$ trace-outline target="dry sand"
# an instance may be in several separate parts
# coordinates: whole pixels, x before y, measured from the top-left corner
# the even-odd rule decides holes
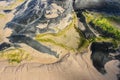
[[[118,74],[119,70],[116,66],[118,65],[119,61],[111,61],[106,64],[106,67],[108,74],[104,75],[100,74],[92,65],[92,63],[90,59],[90,52],[85,52],[83,55],[79,54],[69,54],[64,57],[59,61],[55,63],[47,64],[42,64],[39,62],[23,62],[17,65],[11,65],[6,61],[0,61],[0,80],[117,80],[116,74]]]
[[[4,30],[5,24],[7,24],[11,19],[12,21],[13,16],[14,18],[13,12],[12,12],[8,14],[7,14],[0,12],[0,42],[4,40],[2,39],[5,39],[6,35],[7,37],[8,35],[11,31],[9,30],[4,31],[6,30]]]

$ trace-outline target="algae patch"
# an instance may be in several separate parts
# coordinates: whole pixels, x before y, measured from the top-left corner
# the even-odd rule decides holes
[[[82,34],[75,30],[78,29],[77,22],[77,18],[75,14],[74,14],[72,22],[68,25],[62,30],[57,33],[47,33],[39,34],[36,36],[36,40],[44,44],[46,44],[46,43],[51,46],[55,46],[60,47],[68,51],[78,51],[79,48],[82,41],[81,41],[83,37],[82,38]]]
[[[31,58],[31,56],[25,51],[21,49],[8,49],[10,50],[2,51],[0,53],[0,59],[5,59],[9,61],[9,63],[19,63],[24,60],[30,60]]]
[[[118,22],[120,18],[119,17],[111,16],[103,14],[96,13],[94,12],[90,12],[88,11],[87,13],[87,11],[83,13],[86,18],[87,23],[90,24],[92,23],[91,28],[92,28],[100,34],[98,38],[97,36],[94,40],[93,38],[93,42],[97,41],[98,42],[102,41],[107,42],[112,42],[115,46],[119,46],[120,42],[120,28],[119,30],[120,25],[119,28],[117,24],[117,27],[115,23],[119,23]]]

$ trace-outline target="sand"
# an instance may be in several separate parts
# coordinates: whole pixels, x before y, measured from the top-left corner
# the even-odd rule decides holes
[[[0,43],[2,40],[3,42],[5,38],[11,34],[11,30],[9,29],[4,30],[5,24],[6,24],[10,21],[11,21],[14,16],[13,13],[15,12],[12,12],[8,14],[7,14],[0,12]]]
[[[6,61],[0,61],[0,80],[117,80],[116,74],[118,74],[119,70],[116,66],[119,64],[119,61],[115,60],[111,61],[108,63],[107,63],[105,67],[106,67],[108,73],[105,75],[100,74],[92,65],[92,63],[90,59],[90,52],[85,52],[82,54],[68,54],[65,56],[60,60],[54,63],[47,64],[43,64],[39,62],[30,62],[23,61],[22,63],[15,65],[11,65]]]
[[[57,59],[54,57],[47,54],[38,53],[37,51],[33,50],[32,49],[32,48],[22,44],[24,50],[28,51],[29,53],[35,58],[29,61],[22,61],[22,62],[18,64],[14,64],[14,65],[7,62],[9,61],[5,60],[0,60],[0,80],[117,80],[116,74],[118,74],[120,70],[117,67],[119,63],[119,61],[115,60],[108,62],[105,67],[108,73],[105,75],[100,74],[93,66],[91,61],[90,56],[91,52],[89,50],[85,52],[82,53],[84,54],[78,53],[80,54],[75,54],[67,53],[63,56],[61,58]],[[14,16],[13,13],[5,14],[1,12],[2,15],[0,15],[0,24],[1,22],[0,29],[0,38],[2,38],[4,31],[2,30],[6,23],[10,21]],[[9,32],[12,32],[8,30],[6,34],[8,37]],[[51,16],[47,15],[47,17],[51,18]],[[3,39],[0,39],[0,41],[3,41]],[[54,17],[58,16],[54,14],[55,15]],[[3,5],[3,3],[0,3],[1,4]],[[1,7],[0,9],[2,10]],[[63,26],[62,29],[64,28]],[[63,23],[62,21],[61,23]],[[60,28],[61,30],[61,27]]]

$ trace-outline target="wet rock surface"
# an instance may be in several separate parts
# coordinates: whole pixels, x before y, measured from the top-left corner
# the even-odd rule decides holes
[[[119,60],[120,58],[120,52],[118,55],[114,56],[116,54],[118,53],[115,51],[118,51],[113,48],[113,44],[108,42],[94,42],[93,44],[92,42],[91,49],[92,52],[91,57],[92,61],[94,66],[97,70],[103,74],[105,74],[106,73],[105,66],[106,63],[112,60],[116,60],[114,59]],[[115,54],[112,56],[112,55],[109,54],[111,53]]]

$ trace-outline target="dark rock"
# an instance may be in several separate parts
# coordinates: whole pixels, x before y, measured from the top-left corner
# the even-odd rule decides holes
[[[5,13],[9,13],[13,10],[4,10]]]
[[[105,68],[104,67],[106,63],[112,60],[116,59],[120,56],[117,56],[117,58],[113,57],[115,56],[110,56],[111,50],[112,52],[115,51],[113,47],[113,44],[108,42],[93,42],[91,46],[91,52],[92,50],[91,59],[93,63],[93,65],[100,73],[105,74],[106,72]]]
[[[5,43],[0,44],[0,51],[2,51],[12,46],[8,43],[4,42]]]

